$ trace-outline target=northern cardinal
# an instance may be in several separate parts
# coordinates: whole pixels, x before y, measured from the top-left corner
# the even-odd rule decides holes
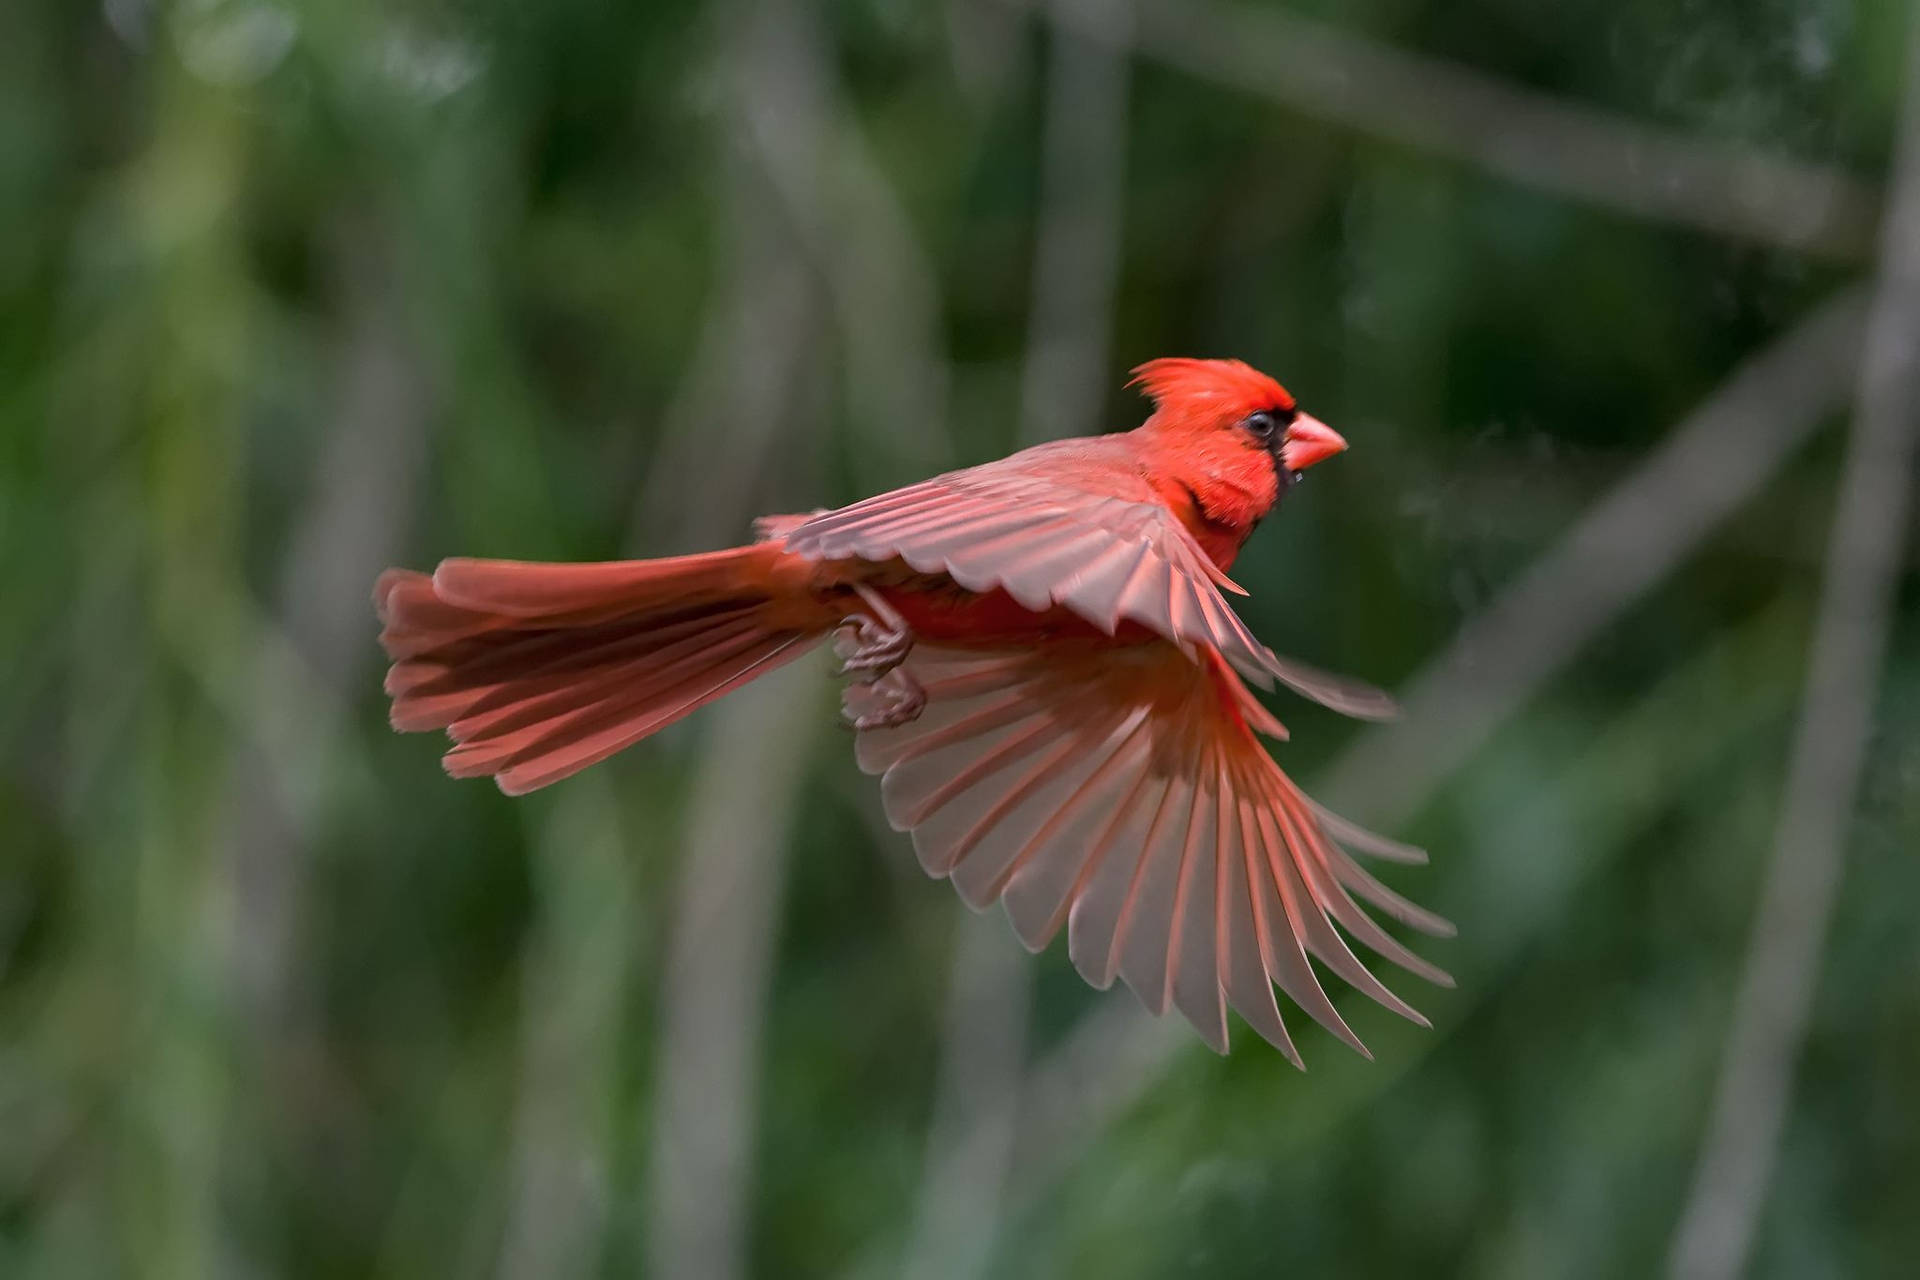
[[[1444,937],[1452,927],[1380,884],[1347,850],[1410,863],[1425,855],[1336,818],[1302,794],[1257,741],[1287,733],[1242,682],[1281,683],[1340,712],[1371,719],[1392,714],[1392,702],[1373,688],[1276,656],[1252,637],[1220,592],[1244,593],[1226,575],[1246,538],[1308,468],[1347,447],[1275,381],[1239,361],[1164,358],[1133,370],[1155,410],[1131,433],[1061,440],[831,511],[762,519],[753,545],[671,559],[575,564],[447,559],[430,575],[389,569],[375,587],[396,730],[446,729],[455,743],[443,762],[454,777],[490,776],[510,796],[543,787],[584,769],[835,637],[860,768],[880,777],[884,809],[931,875],[947,878],[975,910],[1001,900],[1021,941],[1037,952],[1066,924],[1070,959],[1095,988],[1122,977],[1156,1015],[1173,1003],[1217,1051],[1226,1051],[1228,1004],[1297,1066],[1301,1061],[1277,1011],[1273,983],[1353,1049],[1368,1053],[1319,986],[1309,956],[1393,1011],[1428,1024],[1357,961],[1334,924],[1388,960],[1439,985],[1451,980],[1382,930],[1352,895],[1420,931]]]

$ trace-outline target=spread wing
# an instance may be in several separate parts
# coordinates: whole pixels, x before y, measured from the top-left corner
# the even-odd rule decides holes
[[[1037,653],[975,652],[917,646],[904,666],[929,697],[922,715],[907,725],[858,733],[860,768],[881,776],[884,808],[894,827],[909,831],[924,869],[946,878],[976,910],[1000,899],[1024,944],[1038,951],[1066,924],[1071,959],[1086,980],[1104,990],[1119,975],[1156,1015],[1173,1003],[1218,1052],[1227,1048],[1227,1006],[1299,1065],[1272,992],[1276,983],[1308,1014],[1362,1054],[1367,1052],[1328,999],[1309,961],[1315,959],[1378,1002],[1425,1026],[1425,1020],[1367,971],[1334,926],[1410,972],[1450,987],[1448,976],[1406,949],[1359,906],[1354,895],[1423,933],[1449,935],[1451,926],[1381,885],[1341,845],[1407,862],[1422,855],[1323,813],[1291,783],[1253,736],[1279,728],[1219,658],[1188,662],[1170,646],[1102,647],[1090,643]],[[848,711],[857,715],[874,694],[857,684],[847,690]]]
[[[1240,593],[1140,476],[1090,448],[1094,441],[1068,441],[1019,454],[1003,463],[957,472],[807,519],[785,533],[786,549],[812,559],[899,559],[921,573],[943,573],[970,591],[1005,590],[1017,603],[1037,612],[1059,604],[1111,634],[1123,618],[1143,625],[1190,651],[1195,642],[1214,648],[1239,672],[1268,689],[1274,679],[1342,713],[1375,720],[1394,714],[1392,699],[1370,686],[1274,654],[1256,639],[1223,598],[1221,587]],[[1052,452],[1071,457],[1072,467],[1033,468],[1036,455]],[[1066,471],[1092,471],[1102,493],[1060,477]]]

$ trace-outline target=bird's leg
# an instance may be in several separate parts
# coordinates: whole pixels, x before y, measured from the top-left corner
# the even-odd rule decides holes
[[[903,617],[876,592],[859,583],[852,587],[871,613],[855,613],[845,618],[835,641],[835,650],[842,663],[839,674],[851,677],[854,683],[845,693],[843,714],[853,727],[863,730],[897,727],[917,719],[926,705],[926,694],[917,681],[901,666],[913,646],[913,633]]]
[[[904,662],[913,645],[913,635],[904,618],[879,594],[863,584],[854,584],[853,589],[872,613],[853,613],[844,618],[835,641],[835,653],[841,660],[840,675],[851,676],[859,683],[873,685]]]
[[[868,730],[900,727],[917,719],[925,707],[927,699],[923,687],[903,669],[896,668],[869,684],[855,686],[847,691],[843,715],[852,728]]]

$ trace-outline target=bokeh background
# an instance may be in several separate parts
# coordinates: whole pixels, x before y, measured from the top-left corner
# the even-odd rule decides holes
[[[493,1276],[1902,1276],[1920,1253],[1920,608],[1911,510],[1920,266],[1920,145],[1901,124],[1913,15],[1898,0],[1029,0],[405,0],[15,0],[0,53],[0,1276]],[[755,513],[837,503],[1041,439],[1137,423],[1125,369],[1158,354],[1237,355],[1276,373],[1354,445],[1288,500],[1236,569],[1254,629],[1280,649],[1399,689],[1407,716],[1370,729],[1288,700],[1282,762],[1329,804],[1434,851],[1388,880],[1461,926],[1425,951],[1459,976],[1454,992],[1395,984],[1436,1020],[1429,1034],[1340,996],[1378,1060],[1359,1060],[1298,1015],[1304,1076],[1239,1026],[1229,1058],[1075,978],[1059,944],[1038,958],[920,874],[853,765],[824,661],[808,661],[553,791],[517,802],[440,775],[437,741],[388,732],[368,592],[378,569],[456,554],[594,559],[737,542]]]

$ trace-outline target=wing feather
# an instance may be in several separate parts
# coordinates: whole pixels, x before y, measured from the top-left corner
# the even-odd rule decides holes
[[[1159,634],[1180,643],[1187,641],[1174,630],[1171,605],[1175,568],[1165,560],[1155,556],[1144,560],[1136,573],[1132,576],[1120,601],[1121,615],[1144,623]]]
[[[1329,836],[1350,848],[1384,860],[1408,864],[1425,864],[1428,860],[1426,850],[1381,836],[1358,825],[1309,799],[1307,804],[1323,829]]]
[[[1223,832],[1231,828],[1235,843],[1231,849],[1223,839],[1220,858],[1221,876],[1227,907],[1220,944],[1222,982],[1232,1003],[1253,1029],[1302,1070],[1305,1066],[1286,1028],[1273,994],[1274,970],[1267,952],[1265,902],[1259,891],[1263,877],[1257,858],[1246,856],[1254,847],[1251,804],[1222,774],[1220,820]]]
[[[1289,846],[1275,813],[1263,810],[1257,815],[1261,826],[1262,842],[1271,879],[1280,896],[1285,921],[1292,936],[1308,954],[1374,1001],[1424,1027],[1431,1024],[1376,978],[1354,954],[1317,905],[1293,857],[1289,856]],[[1283,981],[1282,986],[1301,1006],[1345,1040],[1353,1034],[1319,1015],[1304,997]]]
[[[1227,1045],[1226,1008],[1219,973],[1217,941],[1222,930],[1216,868],[1220,862],[1217,792],[1212,783],[1214,753],[1209,743],[1200,767],[1201,785],[1191,808],[1180,863],[1172,914],[1173,934],[1168,944],[1168,982],[1172,1001],[1215,1052],[1225,1052]]]
[[[1168,644],[1117,647],[1088,641],[1038,652],[967,652],[917,645],[905,668],[929,694],[923,715],[905,726],[860,731],[856,752],[862,769],[880,775],[888,818],[912,834],[921,864],[978,909],[999,899],[1024,945],[1039,950],[1066,924],[1070,959],[1089,983],[1105,989],[1119,976],[1156,1015],[1173,1005],[1218,1051],[1226,1049],[1228,1006],[1297,1065],[1300,1059],[1273,992],[1275,985],[1314,1020],[1358,1052],[1367,1051],[1322,988],[1314,959],[1371,999],[1419,1023],[1425,1020],[1377,979],[1348,947],[1341,929],[1390,962],[1445,986],[1451,981],[1381,928],[1354,897],[1430,933],[1445,924],[1365,873],[1335,841],[1368,834],[1338,820],[1323,824],[1320,810],[1294,787],[1253,736],[1258,705],[1219,658],[1202,652],[1202,666]],[[1170,611],[1204,610],[1204,595],[1169,595]],[[1142,558],[1125,571],[1133,579],[1168,582]]]
[[[1142,856],[1124,902],[1115,940],[1120,976],[1156,1017],[1166,1011],[1170,994],[1168,977],[1177,888],[1184,850],[1196,799],[1195,779],[1185,770],[1172,775],[1159,812],[1144,844]]]
[[[1031,838],[1073,788],[1079,743],[1067,735],[1052,736],[1045,752],[1026,770],[975,789],[968,803],[953,804],[916,831],[916,844],[925,839],[939,851],[924,855],[931,864],[943,868],[967,905],[982,909],[993,901],[988,888],[1026,839]]]
[[[980,737],[935,749],[907,761],[884,776],[882,793],[890,814],[902,829],[917,831],[937,811],[981,781],[1047,746],[1049,737],[1057,739],[1045,719],[1031,714]],[[931,836],[916,840],[917,848],[929,844]]]
[[[1008,571],[1021,556],[1037,550],[1050,550],[1084,530],[1063,514],[994,511],[965,520],[933,526],[929,534],[915,539],[898,553],[923,572],[938,572],[949,565],[955,572],[977,579]],[[885,551],[886,541],[866,544]]]
[[[1148,749],[1143,710],[1117,730],[1118,744],[1104,757],[1055,822],[1028,849],[1021,865],[1006,873],[1002,899],[1017,934],[1030,950],[1043,950],[1065,922],[1069,908],[1098,869],[1145,787],[1144,758]]]
[[[1082,526],[1064,528],[1045,540],[1035,539],[1032,549],[1019,551],[995,570],[1008,593],[1027,608],[1040,612],[1054,604],[1056,594],[1066,600],[1085,593],[1078,572],[1090,559],[1115,545],[1111,534],[1103,528]],[[972,552],[970,558],[985,567],[996,548],[991,544]],[[1056,526],[1044,527],[1051,533]]]
[[[1257,886],[1255,900],[1262,908],[1262,941],[1276,982],[1309,1016],[1365,1057],[1371,1055],[1335,1008],[1314,973],[1308,957],[1314,942],[1323,933],[1333,933],[1322,916],[1312,910],[1296,874],[1289,875],[1289,853],[1268,813],[1255,811],[1249,802],[1247,809],[1248,840],[1258,855],[1249,859]],[[1371,996],[1373,989],[1354,983]]]
[[[1108,990],[1118,973],[1123,915],[1136,884],[1148,837],[1164,806],[1171,783],[1169,778],[1149,769],[1142,770],[1129,808],[1115,815],[1114,826],[1103,841],[1105,851],[1082,892],[1071,903],[1068,914],[1069,955],[1081,975],[1096,989]]]
[[[1079,571],[1078,587],[1086,599],[1108,601],[1107,605],[1088,619],[1108,635],[1114,634],[1121,617],[1122,595],[1127,584],[1142,562],[1154,554],[1147,542],[1133,543],[1116,540],[1103,551],[1091,558]]]
[[[1146,710],[1135,707],[1090,754],[1079,756],[1069,790],[1026,838],[1002,856],[977,856],[955,872],[954,885],[966,892],[962,879],[972,879],[976,898],[990,902],[1000,897],[1020,939],[1031,950],[1041,950],[1052,937],[1070,889],[1078,882],[1092,842],[1107,824],[1133,778],[1122,770],[1137,753]]]
[[[1200,644],[1216,650],[1242,675],[1269,689],[1275,680],[1345,713],[1375,719],[1392,713],[1392,701],[1372,687],[1273,654],[1252,635],[1220,593],[1241,590],[1227,578],[1137,469],[1099,441],[1066,441],[806,518],[783,535],[786,551],[814,559],[900,560],[920,573],[943,574],[970,591],[1004,590],[1027,610],[1065,607],[1111,635],[1123,619],[1148,627],[1192,655]]]
[[[1280,814],[1290,847],[1306,851],[1295,862],[1318,909],[1383,958],[1439,986],[1450,987],[1453,981],[1446,973],[1416,955],[1386,932],[1360,908],[1326,868],[1321,851],[1316,847],[1311,828],[1302,824],[1300,814],[1290,805],[1283,805]]]

